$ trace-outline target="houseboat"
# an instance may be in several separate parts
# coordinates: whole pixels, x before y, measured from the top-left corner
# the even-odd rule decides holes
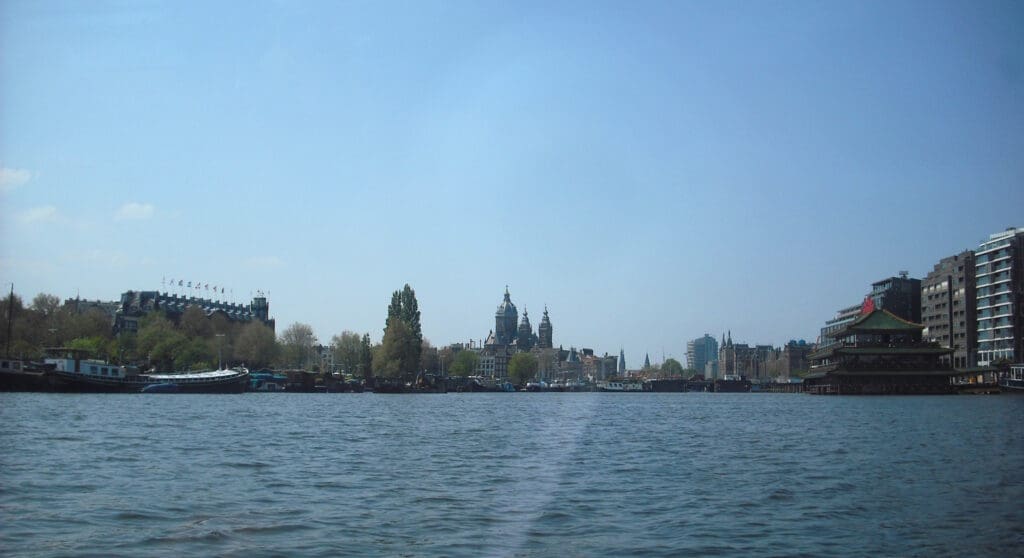
[[[63,348],[58,356],[46,358],[47,372],[56,391],[74,392],[123,393],[140,393],[148,387],[163,383],[160,389],[150,389],[149,392],[200,393],[243,393],[249,382],[249,372],[245,368],[205,371],[173,373],[141,372],[137,367],[116,365],[103,361],[84,358],[84,351]]]

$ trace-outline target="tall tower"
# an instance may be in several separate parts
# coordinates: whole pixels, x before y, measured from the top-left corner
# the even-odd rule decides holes
[[[1005,231],[990,235],[989,240],[980,244],[975,254],[977,341],[977,365],[986,366],[1002,361],[1017,363],[1024,360],[1024,228],[1009,228]]]
[[[620,348],[620,354],[618,358],[617,373],[619,377],[624,377],[626,372],[626,367],[625,363],[624,350]]]
[[[553,348],[553,328],[549,318],[548,311],[545,305],[543,316],[538,329],[538,334],[539,338],[538,343],[538,347],[542,349],[549,349]]]
[[[503,301],[498,307],[495,316],[495,340],[498,344],[505,345],[511,344],[515,338],[518,319],[518,314],[515,306],[511,301],[507,285]]]
[[[528,318],[528,312],[524,307],[524,313],[518,329],[517,344],[519,351],[528,351],[533,348],[536,339],[533,332],[532,327]]]

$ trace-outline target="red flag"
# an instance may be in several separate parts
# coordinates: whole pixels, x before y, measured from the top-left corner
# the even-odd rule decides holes
[[[861,310],[861,314],[867,314],[873,312],[876,308],[873,300],[870,296],[866,296],[863,304]]]

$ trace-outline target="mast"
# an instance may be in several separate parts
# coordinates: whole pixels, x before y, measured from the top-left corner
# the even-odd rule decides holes
[[[12,281],[8,305],[8,313],[7,336],[5,352],[6,357],[10,358],[10,348],[12,332],[13,314],[13,283]]]

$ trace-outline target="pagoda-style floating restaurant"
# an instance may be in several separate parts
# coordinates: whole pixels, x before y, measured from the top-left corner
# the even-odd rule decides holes
[[[864,395],[895,394],[943,394],[956,393],[957,389],[951,380],[956,373],[944,358],[953,351],[933,343],[921,341],[924,326],[907,321],[885,310],[875,309],[869,298],[857,319],[832,335],[835,343],[810,355],[811,368],[804,380],[804,391],[811,394]]]

